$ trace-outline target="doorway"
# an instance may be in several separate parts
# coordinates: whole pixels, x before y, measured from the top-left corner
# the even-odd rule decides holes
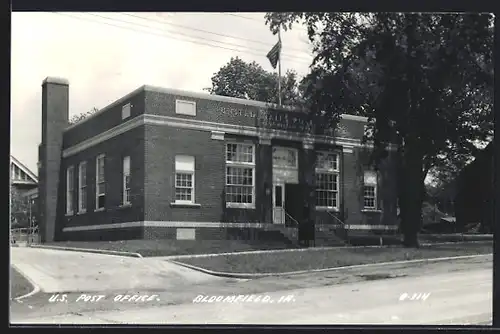
[[[284,184],[280,183],[281,184],[274,184],[273,187],[273,224],[285,224],[285,188]]]

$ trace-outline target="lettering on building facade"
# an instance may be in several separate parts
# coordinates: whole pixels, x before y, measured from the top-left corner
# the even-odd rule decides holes
[[[275,109],[253,107],[249,106],[240,108],[217,103],[217,108],[202,106],[206,103],[200,103],[198,113],[209,118],[206,120],[219,122],[223,119],[230,121],[232,118],[237,124],[254,126],[258,128],[278,130],[305,133],[314,133],[314,122],[308,119],[306,114],[290,111],[275,110]],[[349,137],[349,130],[344,124],[338,124],[337,129],[329,128],[323,129],[323,135],[328,136],[334,136]],[[149,97],[151,105],[155,108],[160,108],[164,107],[168,99],[165,95],[158,94]]]
[[[248,110],[236,109],[229,107],[221,107],[217,109],[217,114],[220,116],[225,116],[231,118],[245,118],[254,120],[251,124],[261,128],[280,130],[299,132],[310,132],[312,129],[312,122],[306,120],[305,117],[297,113],[282,111],[272,110],[261,108],[255,111],[253,110]]]

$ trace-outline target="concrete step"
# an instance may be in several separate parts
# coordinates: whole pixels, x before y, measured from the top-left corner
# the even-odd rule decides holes
[[[348,241],[341,239],[335,232],[335,228],[330,226],[320,225],[316,226],[315,233],[315,240],[316,246],[337,246],[346,245]]]
[[[270,232],[275,232],[280,234],[285,238],[295,245],[299,244],[298,243],[298,228],[290,227],[283,225],[274,224],[270,224],[264,228],[265,231]]]
[[[288,234],[287,232],[277,228],[269,228],[268,226],[268,228],[260,230],[258,233],[258,238],[261,239],[277,241],[281,241],[288,245],[295,246],[297,245],[297,241],[290,232]]]

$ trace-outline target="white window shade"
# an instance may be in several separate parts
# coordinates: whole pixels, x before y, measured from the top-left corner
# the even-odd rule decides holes
[[[123,171],[124,175],[129,175],[130,173],[130,156],[126,156],[123,160]]]
[[[364,183],[365,185],[369,185],[376,186],[377,184],[377,173],[373,171],[365,171],[364,174]]]
[[[195,158],[192,156],[176,156],[175,159],[175,170],[177,171],[194,172],[195,170]]]
[[[192,116],[196,116],[196,103],[192,101],[176,100],[176,114],[187,115]]]
[[[131,111],[131,105],[132,104],[128,103],[122,107],[122,119],[126,119],[126,118],[130,117]]]

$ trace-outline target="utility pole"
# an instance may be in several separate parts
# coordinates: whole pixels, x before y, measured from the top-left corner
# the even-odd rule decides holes
[[[28,197],[29,207],[29,222],[28,239],[28,243],[27,241],[28,246],[31,245],[33,235],[32,232],[32,212],[31,207],[32,201],[31,197]]]

